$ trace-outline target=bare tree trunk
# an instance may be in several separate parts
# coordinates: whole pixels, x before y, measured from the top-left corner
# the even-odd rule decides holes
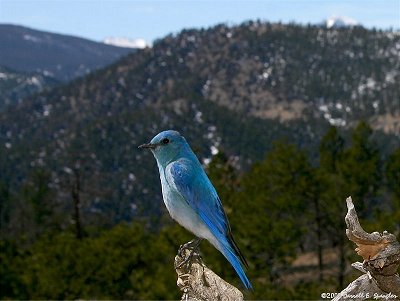
[[[81,215],[80,211],[81,203],[80,197],[81,185],[80,175],[79,171],[75,169],[74,172],[74,177],[75,175],[74,181],[72,184],[71,196],[72,196],[74,206],[74,210],[73,219],[75,223],[76,234],[76,238],[80,240],[83,236],[83,233],[81,223]]]
[[[344,235],[340,233],[339,242],[339,262],[338,281],[338,287],[340,288],[344,286],[344,281],[346,264],[345,259],[346,261],[345,250],[345,244]]]
[[[317,229],[316,231],[318,244],[317,242],[318,263],[319,273],[319,281],[322,282],[323,280],[323,257],[322,236],[322,224],[320,208],[318,199],[315,199],[314,202],[316,214],[316,220]]]
[[[363,263],[359,262],[352,264],[353,267],[365,273],[350,284],[332,300],[334,301],[345,300],[385,299],[383,300],[399,300],[400,296],[400,277],[398,273],[398,269],[400,264],[400,245],[395,236],[385,231],[381,234],[377,232],[369,233],[365,232],[359,223],[356,211],[352,202],[351,197],[346,200],[348,211],[345,220],[347,225],[346,234],[349,239],[357,244],[356,252],[364,259]]]

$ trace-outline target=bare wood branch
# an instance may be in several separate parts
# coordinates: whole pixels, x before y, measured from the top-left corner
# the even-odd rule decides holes
[[[351,197],[346,199],[348,210],[346,215],[345,220],[348,229],[346,229],[346,234],[350,240],[356,243],[358,247],[356,250],[357,254],[363,257],[364,260],[369,260],[374,259],[377,254],[389,244],[388,239],[377,232],[367,233],[361,226],[358,219]]]
[[[222,279],[206,266],[204,264],[199,254],[195,250],[191,256],[191,251],[187,249],[183,251],[183,256],[177,255],[175,258],[175,269],[178,276],[177,285],[183,293],[182,300],[193,301],[216,301],[220,300],[227,301],[239,301],[243,300],[243,294],[236,288]],[[184,261],[188,259],[186,263]]]
[[[398,269],[400,264],[400,245],[393,234],[384,231],[382,234],[377,232],[367,233],[360,225],[351,197],[346,199],[348,211],[345,218],[347,227],[346,232],[349,239],[358,245],[355,251],[364,259],[363,263],[358,262],[351,265],[364,273],[366,273],[353,282],[333,299],[334,301],[343,300],[359,300],[372,299],[399,300],[400,296],[400,278],[398,273]]]

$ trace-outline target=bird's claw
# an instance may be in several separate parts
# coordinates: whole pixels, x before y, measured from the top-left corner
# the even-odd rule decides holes
[[[201,238],[196,238],[180,246],[178,250],[178,255],[182,257],[184,256],[183,251],[187,249],[192,251],[191,253],[195,252],[193,251],[198,251],[198,249],[199,245],[202,240]]]
[[[182,262],[177,265],[176,268],[180,268],[184,265],[186,265],[188,267],[191,260],[195,253],[199,253],[198,248],[200,243],[202,239],[198,238],[196,238],[180,246],[178,250],[178,255],[181,257],[185,257],[182,261]],[[190,252],[188,256],[185,256],[184,250],[189,250]]]

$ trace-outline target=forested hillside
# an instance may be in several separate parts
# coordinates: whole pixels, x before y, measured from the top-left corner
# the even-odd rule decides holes
[[[60,83],[52,77],[46,76],[41,73],[29,73],[19,72],[0,66],[0,111],[6,106],[15,104],[21,102],[26,96],[30,95],[50,89]]]
[[[0,24],[0,65],[21,72],[30,73],[35,72],[55,78],[56,80],[65,82],[78,77],[86,75],[92,71],[105,66],[113,62],[126,54],[134,52],[131,48],[118,47],[78,37],[48,32],[11,24]]]

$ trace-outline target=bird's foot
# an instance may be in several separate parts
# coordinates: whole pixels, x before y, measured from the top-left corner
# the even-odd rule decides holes
[[[187,249],[193,251],[198,251],[198,248],[202,240],[201,238],[196,238],[180,246],[178,250],[178,255],[182,257],[183,257],[183,251]]]
[[[179,250],[178,251],[178,255],[181,257],[186,257],[175,267],[178,269],[182,267],[184,264],[189,269],[191,260],[195,254],[195,252],[197,256],[199,252],[199,245],[202,240],[201,238],[196,238],[180,246]],[[183,251],[188,250],[190,251],[188,256],[186,256],[185,252]]]

